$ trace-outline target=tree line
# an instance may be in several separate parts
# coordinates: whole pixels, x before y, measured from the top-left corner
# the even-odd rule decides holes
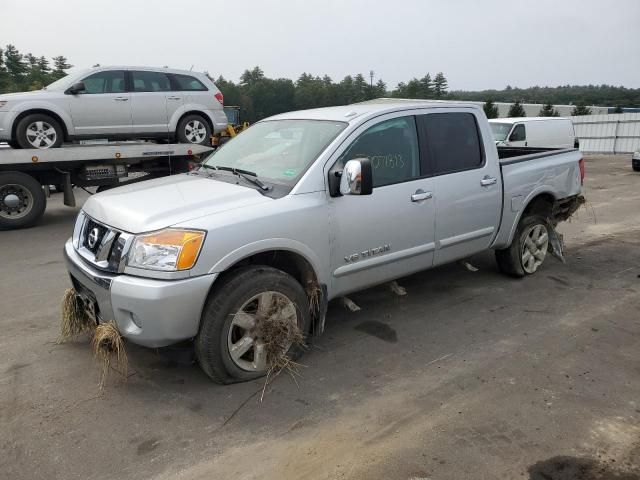
[[[10,44],[0,50],[0,93],[27,91],[40,89],[66,75],[66,70],[72,67],[64,56],[56,56],[50,60],[43,56],[37,57],[31,53],[21,54],[15,46]]]
[[[488,119],[499,118],[499,111],[498,107],[493,100],[486,100],[483,106],[483,109]],[[525,117],[526,113],[521,101],[516,100],[510,107],[506,117]],[[540,117],[560,117],[558,110],[551,103],[547,103],[542,106],[537,115]],[[591,115],[592,111],[587,105],[577,105],[572,109],[571,116]],[[622,108],[619,106],[615,108],[613,113],[622,113]]]
[[[432,81],[430,73],[419,79],[415,78],[406,83],[401,82],[396,89],[389,91],[385,82],[381,79],[374,83],[371,78],[368,82],[363,74],[349,75],[337,82],[327,75],[322,77],[303,72],[295,82],[289,79],[281,78],[273,79],[266,77],[262,69],[257,66],[250,70],[245,70],[237,83],[220,76],[214,81],[224,95],[225,104],[240,106],[246,119],[252,122],[271,115],[293,110],[350,104],[381,97],[436,99],[445,99],[448,92],[447,81],[443,73],[437,73]]]
[[[401,82],[391,90],[381,78],[374,82],[372,71],[368,79],[364,74],[347,75],[337,82],[327,75],[321,76],[303,72],[296,81],[285,78],[268,78],[260,67],[244,70],[238,83],[219,75],[214,81],[225,97],[225,104],[241,107],[243,120],[253,122],[271,115],[293,110],[349,104],[381,97],[475,101],[485,101],[485,111],[490,119],[497,115],[497,108],[494,102],[514,102],[508,116],[524,116],[523,102],[544,104],[540,111],[540,116],[558,116],[554,104],[575,104],[573,115],[583,115],[592,113],[586,105],[611,105],[633,107],[640,107],[640,90],[608,85],[573,86],[517,88],[509,86],[502,90],[462,91],[449,91],[448,80],[441,71],[432,76],[427,72],[423,77]],[[71,66],[63,55],[49,59],[29,53],[23,54],[12,44],[0,49],[0,93],[40,89],[63,76]]]
[[[622,86],[604,85],[568,85],[553,87],[544,86],[544,87],[537,86],[526,88],[520,88],[508,86],[502,90],[462,91],[453,91],[448,94],[448,98],[466,101],[474,101],[490,99],[495,102],[513,102],[518,99],[521,103],[529,103],[559,105],[583,105],[626,107],[640,107],[640,89],[627,88]]]

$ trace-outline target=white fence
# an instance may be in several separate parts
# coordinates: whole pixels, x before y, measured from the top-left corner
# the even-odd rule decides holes
[[[630,153],[640,149],[640,113],[625,113],[621,114],[612,114],[581,116],[571,117],[575,130],[576,136],[580,139],[580,151],[591,153]]]

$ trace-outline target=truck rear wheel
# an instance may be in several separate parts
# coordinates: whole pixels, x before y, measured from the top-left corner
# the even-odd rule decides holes
[[[548,224],[542,216],[538,215],[528,215],[520,220],[519,224],[511,244],[508,248],[500,250],[496,250],[495,254],[499,269],[504,273],[516,277],[522,277],[535,273],[545,260],[549,246],[549,239]]]
[[[308,332],[311,322],[308,299],[302,286],[289,274],[268,266],[252,266],[241,268],[229,274],[211,293],[203,312],[200,329],[195,341],[196,356],[203,371],[215,382],[224,384],[250,380],[265,375],[269,369],[274,344],[270,336],[276,321],[280,325],[294,325],[304,337]],[[286,343],[279,353],[293,359],[302,353],[302,345]]]
[[[6,173],[0,173],[0,230],[5,230],[28,227],[36,223],[43,214],[46,206],[46,197],[41,185],[32,177],[26,174],[18,172],[8,172]]]
[[[63,141],[63,132],[61,127],[57,121],[48,115],[42,114],[34,114],[24,117],[18,124],[16,130],[16,141],[21,148],[26,149],[44,149],[60,147]]]

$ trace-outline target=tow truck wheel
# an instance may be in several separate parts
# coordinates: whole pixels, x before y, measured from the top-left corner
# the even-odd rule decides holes
[[[193,114],[194,115],[188,115],[181,120],[178,125],[176,135],[180,143],[196,144],[205,145],[210,145],[211,129],[208,122],[201,116]]]
[[[229,273],[211,293],[205,306],[198,335],[195,340],[196,356],[203,371],[215,382],[224,384],[250,380],[264,375],[268,372],[273,351],[273,331],[280,331],[290,325],[296,325],[304,337],[308,333],[311,322],[308,299],[302,286],[289,274],[268,266],[243,267]],[[302,352],[302,346],[285,341],[281,353],[291,359],[297,358]]]
[[[20,147],[26,149],[44,149],[61,147],[63,139],[63,133],[62,129],[57,121],[48,115],[42,114],[34,114],[24,117],[18,124],[16,130],[16,140]]]
[[[521,277],[534,274],[542,264],[546,258],[549,246],[549,236],[547,223],[543,217],[539,215],[529,215],[522,218],[519,224],[512,243],[508,248],[501,250],[496,250],[495,254],[499,269],[504,273],[516,277]]]
[[[46,196],[40,184],[31,176],[18,172],[10,172],[6,173],[0,173],[0,230],[5,230],[28,227],[36,223],[43,214],[46,206]]]

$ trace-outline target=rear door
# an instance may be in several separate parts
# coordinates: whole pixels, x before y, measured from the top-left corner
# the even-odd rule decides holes
[[[93,74],[83,79],[85,90],[75,95],[69,95],[70,108],[74,126],[74,135],[79,136],[106,136],[127,135],[131,133],[131,107],[130,94],[126,91],[125,70],[105,70]]]
[[[495,153],[488,127],[486,131],[486,143],[479,127],[478,118],[472,110],[456,110],[430,113],[418,117],[421,146],[425,162],[434,182],[434,199],[436,211],[435,228],[435,250],[434,264],[441,264],[470,255],[489,247],[500,219],[502,195],[499,164],[495,156],[488,159],[486,153],[490,147]]]
[[[510,133],[508,139],[508,145],[510,146],[519,147],[528,146],[527,141],[527,131],[526,127],[524,123],[516,123]]]
[[[435,212],[432,197],[433,179],[422,177],[415,117],[402,112],[383,116],[364,125],[355,132],[356,137],[346,145],[327,174],[340,171],[347,160],[366,157],[371,160],[373,171],[373,194],[365,196],[346,195],[329,199],[331,231],[331,263],[333,291],[338,294],[360,289],[430,267],[433,261]]]
[[[139,70],[141,71],[131,70],[130,74],[132,111],[132,129],[135,134],[168,134],[168,113],[167,109],[169,102],[172,106],[181,105],[182,101],[180,95],[172,91],[170,79],[168,75],[162,72]]]

